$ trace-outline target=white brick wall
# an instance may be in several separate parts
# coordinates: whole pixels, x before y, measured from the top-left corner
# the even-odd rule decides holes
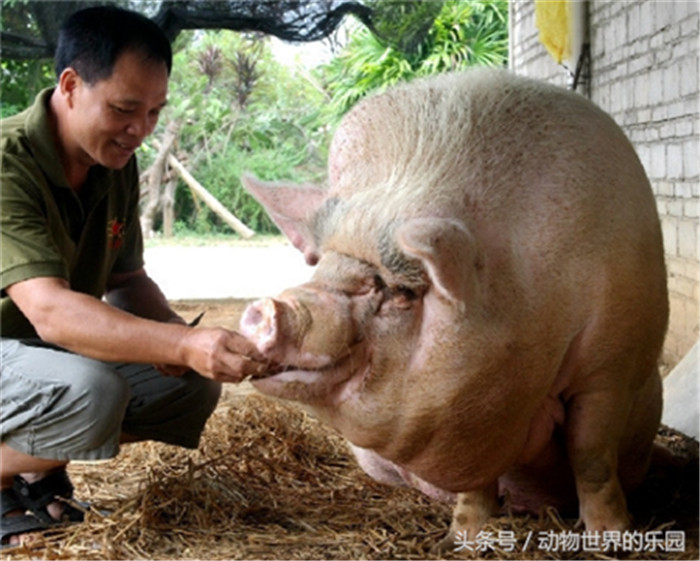
[[[667,261],[671,316],[664,358],[671,366],[679,361],[697,340],[700,311],[699,217],[700,195],[700,156],[698,138],[700,134],[699,101],[699,2],[695,0],[588,0],[591,50],[591,78],[589,87],[591,99],[612,115],[632,141],[647,172],[654,191],[661,220]],[[533,0],[510,0],[510,64],[513,71],[564,86],[568,85],[567,72],[553,61],[539,41],[535,24]]]

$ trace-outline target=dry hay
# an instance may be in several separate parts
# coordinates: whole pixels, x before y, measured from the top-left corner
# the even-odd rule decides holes
[[[364,475],[355,464],[343,440],[300,409],[254,394],[244,395],[228,390],[209,422],[198,451],[187,451],[163,444],[143,443],[126,446],[118,458],[107,462],[70,466],[78,497],[92,502],[85,524],[67,527],[46,535],[34,535],[24,546],[2,552],[5,559],[426,559],[439,557],[430,550],[442,538],[450,522],[450,508],[413,490],[392,488],[376,483]],[[663,438],[682,455],[695,458],[682,470],[656,470],[632,505],[638,529],[684,529],[686,536],[685,553],[637,552],[618,554],[621,559],[698,559],[697,443],[670,431]],[[547,559],[615,558],[608,555],[577,551],[555,552],[532,547],[526,552],[519,551],[530,536],[549,530],[575,533],[574,520],[562,520],[553,512],[545,512],[539,517],[503,516],[493,524],[493,533],[514,531],[518,550],[513,553],[504,552],[501,541],[480,554],[480,558]],[[448,553],[447,558],[475,557],[473,553]],[[107,516],[99,515],[98,509],[112,512]]]
[[[92,503],[84,524],[67,527],[47,536],[35,535],[23,546],[3,551],[3,559],[44,559],[439,559],[432,549],[444,536],[451,518],[451,507],[430,500],[416,490],[391,488],[370,480],[356,465],[340,437],[295,406],[241,391],[242,387],[227,386],[221,402],[208,424],[198,451],[189,451],[157,443],[143,443],[125,446],[117,459],[96,464],[77,464],[69,467],[78,498]],[[630,503],[637,530],[682,529],[686,535],[685,553],[644,552],[597,554],[577,550],[562,553],[531,547],[526,551],[506,552],[500,544],[476,555],[463,552],[446,554],[446,558],[523,559],[698,559],[698,443],[672,431],[662,430],[659,438],[687,462],[684,468],[656,468]],[[573,519],[561,520],[556,512],[544,511],[539,517],[503,516],[489,528],[494,532],[513,532],[520,550],[529,537],[546,531],[580,533]],[[202,324],[235,327],[246,300],[216,301],[181,301],[173,305],[187,320],[206,310]]]

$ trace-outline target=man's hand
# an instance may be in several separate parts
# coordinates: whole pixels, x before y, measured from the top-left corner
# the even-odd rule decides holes
[[[182,353],[188,365],[202,376],[222,382],[240,382],[247,377],[263,374],[269,369],[269,363],[257,350],[254,344],[237,332],[219,328],[192,328],[181,341],[177,354]]]
[[[176,377],[180,377],[192,369],[185,366],[164,364],[154,364],[154,367],[161,373],[166,376]],[[197,326],[204,314],[202,311],[195,319],[187,324],[191,327]],[[185,320],[178,315],[174,315],[168,322],[186,324]]]
[[[222,382],[239,382],[250,375],[265,373],[266,363],[257,362],[254,357],[262,361],[262,357],[258,354],[256,348],[238,333],[222,329],[198,329],[196,337],[187,337],[184,343],[193,347],[186,357],[187,365],[164,364],[160,363],[154,365],[163,375],[179,377],[191,369],[203,376]],[[119,308],[143,317],[148,317],[169,323],[186,324],[171,308],[160,290],[143,269],[128,273],[110,276],[108,301]],[[191,326],[197,325],[200,316]]]

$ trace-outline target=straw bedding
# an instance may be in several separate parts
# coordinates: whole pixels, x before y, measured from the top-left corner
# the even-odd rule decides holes
[[[76,496],[92,503],[84,524],[66,527],[44,535],[34,534],[20,547],[3,550],[3,559],[430,559],[438,558],[533,559],[698,559],[698,442],[664,428],[658,438],[685,462],[684,466],[655,467],[643,486],[629,501],[638,531],[684,531],[684,551],[640,551],[641,545],[624,552],[585,551],[570,544],[554,552],[552,544],[538,543],[538,535],[582,535],[574,519],[561,519],[555,511],[544,511],[538,516],[508,515],[495,520],[488,530],[497,537],[513,536],[514,540],[494,540],[477,552],[462,551],[439,554],[431,550],[444,536],[451,518],[451,507],[432,501],[415,490],[391,488],[370,480],[356,465],[343,440],[297,406],[258,395],[246,385],[227,386],[219,406],[209,422],[198,451],[189,451],[157,443],[142,443],[125,446],[118,457],[108,462],[72,465],[69,471],[76,488]],[[208,322],[222,324],[220,315],[209,314]],[[221,313],[221,305],[211,307]]]

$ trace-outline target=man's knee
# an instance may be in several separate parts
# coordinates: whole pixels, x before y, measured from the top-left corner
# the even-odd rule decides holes
[[[15,364],[3,387],[7,387],[11,393],[7,400],[14,410],[3,413],[3,422],[11,429],[3,436],[10,446],[29,455],[50,459],[62,460],[83,459],[87,460],[110,458],[118,452],[118,440],[126,407],[130,397],[129,386],[116,370],[107,364],[64,352],[55,352],[49,357],[53,362],[44,362],[45,368],[35,362],[20,372],[20,365]]]
[[[89,450],[101,447],[106,441],[118,439],[131,392],[128,384],[118,372],[107,364],[101,363],[96,363],[96,368],[90,372],[93,375],[80,378],[80,383],[74,384],[70,391],[75,394],[75,402],[78,413],[83,420],[82,428],[78,433],[81,448]]]
[[[218,403],[222,391],[222,387],[221,383],[212,380],[192,373],[191,379],[192,389],[191,401],[207,419],[214,411]]]
[[[216,407],[221,393],[221,384],[203,377],[191,371],[180,377],[166,377],[154,372],[140,371],[131,367],[128,372],[123,372],[130,381],[134,395],[127,410],[123,427],[125,434],[191,448],[196,447],[206,422]]]

